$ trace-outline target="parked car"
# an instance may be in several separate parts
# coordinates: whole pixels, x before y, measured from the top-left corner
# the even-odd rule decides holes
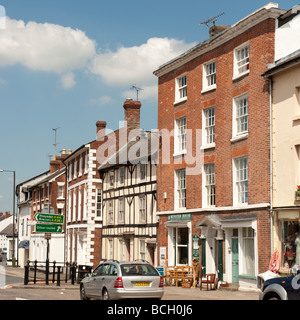
[[[105,300],[116,299],[161,299],[164,293],[163,283],[163,279],[153,265],[145,261],[123,262],[114,261],[107,261],[102,263],[83,279],[80,284],[80,298],[84,300],[92,298]]]
[[[262,290],[259,297],[260,300],[300,300],[300,266],[297,266],[291,269],[291,276],[285,277],[279,277],[270,279],[265,281],[262,287]]]

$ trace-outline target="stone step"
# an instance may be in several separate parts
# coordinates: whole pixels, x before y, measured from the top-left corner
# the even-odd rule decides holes
[[[237,283],[229,283],[222,281],[224,282],[219,283],[218,288],[219,290],[228,291],[237,291],[239,288],[239,284]]]

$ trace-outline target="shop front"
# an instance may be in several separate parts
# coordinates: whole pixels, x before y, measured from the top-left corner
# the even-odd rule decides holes
[[[276,210],[273,214],[273,245],[274,251],[279,251],[279,267],[280,265],[279,273],[284,274],[289,273],[291,268],[295,265],[300,265],[300,210]]]
[[[168,265],[170,266],[191,265],[192,257],[191,258],[192,230],[192,224],[191,226],[192,214],[174,214],[168,216],[168,219],[165,223],[165,227],[167,228],[168,240]]]

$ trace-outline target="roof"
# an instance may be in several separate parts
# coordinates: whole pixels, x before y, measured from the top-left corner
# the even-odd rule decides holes
[[[158,77],[163,75],[172,70],[181,66],[195,58],[219,46],[244,32],[249,29],[253,26],[261,22],[270,17],[277,18],[286,12],[286,10],[280,9],[278,8],[278,4],[271,2],[247,16],[231,26],[212,37],[200,43],[177,57],[162,65],[155,71],[153,73]]]
[[[158,150],[158,145],[159,133],[151,131],[152,132],[141,130],[139,135],[135,139],[130,141],[105,161],[98,167],[98,170],[107,170],[112,167],[117,166],[125,165],[129,163],[132,164],[143,163],[147,163],[150,158],[155,164],[157,160]]]
[[[31,185],[28,186],[28,188],[32,188],[37,186],[49,182],[65,172],[66,170],[66,168],[64,167],[62,168],[58,170],[57,170],[40,181]]]
[[[275,62],[274,64],[270,65],[268,69],[262,76],[267,77],[271,76],[283,70],[291,67],[299,63],[300,61],[300,49],[276,61]]]

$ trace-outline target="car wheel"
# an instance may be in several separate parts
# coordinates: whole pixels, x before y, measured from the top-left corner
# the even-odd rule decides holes
[[[109,299],[109,294],[107,290],[108,289],[104,289],[102,295],[102,300],[109,300],[110,298]]]
[[[81,285],[80,290],[80,299],[83,300],[89,300],[89,298],[87,298],[84,285]]]

